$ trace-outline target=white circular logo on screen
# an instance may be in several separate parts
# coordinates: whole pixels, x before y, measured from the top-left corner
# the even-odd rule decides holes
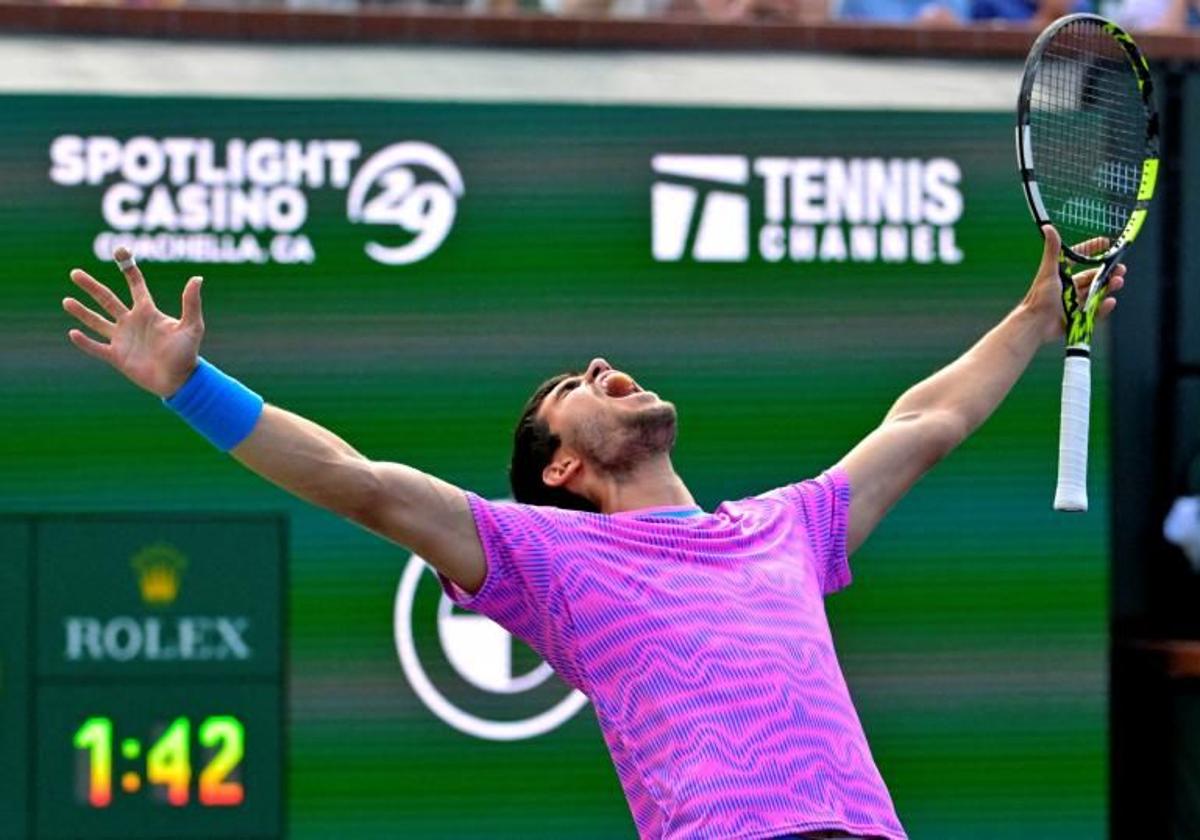
[[[467,711],[452,701],[437,687],[419,653],[414,624],[414,609],[423,578],[428,577],[426,591],[437,588],[436,637],[439,653],[454,673],[473,689],[495,698],[499,695],[517,696],[535,690],[555,675],[545,661],[521,673],[514,673],[514,639],[508,632],[489,619],[475,614],[456,612],[453,603],[440,589],[433,571],[422,558],[414,554],[404,569],[397,592],[394,614],[395,641],[401,665],[409,682],[422,702],[443,721],[461,732],[486,740],[509,741],[532,738],[554,730],[575,715],[589,701],[581,692],[571,691],[548,707],[515,719],[491,719],[477,712]]]
[[[369,241],[365,246],[366,253],[378,262],[390,265],[402,265],[418,262],[436,251],[449,233],[455,219],[458,199],[465,193],[462,176],[451,158],[435,146],[420,141],[410,141],[390,145],[372,155],[357,171],[347,193],[347,215],[351,222],[392,228],[389,242]]]

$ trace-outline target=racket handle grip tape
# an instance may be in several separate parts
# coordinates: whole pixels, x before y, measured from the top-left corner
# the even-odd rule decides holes
[[[1057,487],[1054,502],[1054,510],[1085,512],[1088,508],[1086,485],[1090,412],[1090,357],[1085,350],[1067,356],[1065,361],[1062,397]]]

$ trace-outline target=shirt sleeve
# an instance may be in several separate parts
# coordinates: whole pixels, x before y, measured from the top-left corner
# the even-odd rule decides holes
[[[488,617],[533,648],[568,682],[579,688],[578,670],[574,666],[569,615],[558,591],[559,544],[572,512],[545,507],[503,502],[491,502],[467,491],[467,498],[483,550],[486,566],[485,580],[473,596],[439,573],[443,590],[451,600],[460,606]]]
[[[812,479],[785,486],[763,495],[768,498],[777,498],[785,501],[805,533],[812,551],[816,573],[824,595],[828,595],[847,587],[852,581],[846,542],[851,492],[849,480],[844,470],[835,467]]]

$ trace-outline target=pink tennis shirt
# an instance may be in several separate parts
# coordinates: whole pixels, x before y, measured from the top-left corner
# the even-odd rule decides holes
[[[825,828],[895,840],[906,837],[873,759],[836,657],[822,598],[851,583],[845,541],[850,488],[844,472],[834,469],[816,478],[718,507],[711,515],[694,508],[657,508],[606,515],[492,501],[467,493],[487,562],[485,583],[473,597],[443,578],[445,590],[458,604],[489,617],[532,646],[569,683],[591,699],[641,838],[764,838]]]

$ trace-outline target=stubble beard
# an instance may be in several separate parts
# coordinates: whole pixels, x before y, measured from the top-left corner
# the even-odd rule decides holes
[[[670,453],[675,444],[677,432],[677,417],[675,407],[670,402],[662,402],[640,410],[597,419],[580,430],[579,443],[586,457],[601,470],[616,477],[630,474],[651,458]]]

